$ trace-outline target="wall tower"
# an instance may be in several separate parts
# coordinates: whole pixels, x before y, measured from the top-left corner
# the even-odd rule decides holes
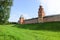
[[[22,14],[19,21],[20,24],[24,24],[24,18]]]
[[[41,4],[38,11],[38,21],[39,23],[43,23],[43,18],[45,15],[44,9],[43,8]]]

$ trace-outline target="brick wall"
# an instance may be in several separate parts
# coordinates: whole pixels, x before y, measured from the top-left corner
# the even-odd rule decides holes
[[[43,20],[45,21],[43,22],[47,22],[56,21],[60,21],[60,15],[54,15],[52,16],[45,16]]]
[[[60,21],[60,15],[54,15],[50,16],[46,16],[43,18],[43,22],[49,22],[56,21]],[[31,18],[33,19],[29,19],[25,20],[25,23],[23,24],[29,24],[34,23],[38,23],[38,18]]]
[[[28,19],[24,21],[25,23],[24,24],[36,23],[38,23],[38,18],[31,18],[33,19]]]

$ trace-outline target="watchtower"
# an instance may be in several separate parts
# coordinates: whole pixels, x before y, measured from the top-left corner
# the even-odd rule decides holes
[[[38,21],[39,23],[43,23],[43,18],[45,15],[44,10],[41,4],[38,11]]]
[[[18,23],[23,24],[24,24],[24,18],[22,14],[19,21],[21,22]]]

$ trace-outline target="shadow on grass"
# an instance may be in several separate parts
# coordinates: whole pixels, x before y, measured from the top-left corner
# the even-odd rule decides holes
[[[24,24],[20,25],[22,24],[17,24],[12,27],[15,27],[22,28],[32,30],[42,30],[55,31],[60,31],[60,22],[45,22],[47,23],[42,23],[30,24]]]

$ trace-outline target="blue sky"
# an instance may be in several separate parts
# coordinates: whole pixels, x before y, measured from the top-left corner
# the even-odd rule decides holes
[[[13,6],[11,8],[10,16],[9,21],[12,22],[17,22],[18,21],[20,16],[23,15],[25,19],[38,17],[38,9],[40,5],[42,5],[44,9],[46,15],[51,15],[60,14],[60,0],[14,0],[13,2]]]
[[[18,21],[20,16],[23,15],[25,19],[37,17],[38,13],[37,15],[38,11],[38,10],[40,3],[35,0],[14,0],[13,2],[13,6],[11,8],[10,16],[9,21],[13,22],[17,22]]]

